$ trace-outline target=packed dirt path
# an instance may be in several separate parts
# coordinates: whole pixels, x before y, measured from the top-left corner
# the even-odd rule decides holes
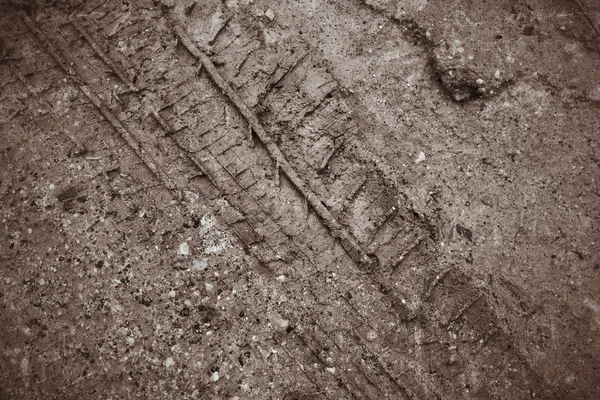
[[[51,2],[12,1],[0,6],[0,219],[0,399],[126,398],[239,399],[530,399],[593,398],[600,390],[600,255],[598,251],[600,206],[600,13],[593,1],[501,2],[490,11],[471,2],[385,1],[161,1],[76,0]]]

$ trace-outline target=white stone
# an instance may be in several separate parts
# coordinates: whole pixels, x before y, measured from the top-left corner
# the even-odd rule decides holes
[[[175,365],[175,362],[172,357],[168,357],[165,362],[165,366],[168,368],[169,368]]]
[[[219,380],[219,373],[216,371],[212,373],[211,379],[214,383],[215,382]]]
[[[204,271],[208,266],[208,261],[207,259],[203,259],[199,260],[200,259],[194,259],[192,264],[192,268],[196,271]]]
[[[377,334],[374,330],[369,330],[369,332],[367,334],[367,339],[370,341],[372,341],[376,339],[378,335]]]
[[[29,362],[28,358],[25,357],[21,359],[20,365],[22,374],[26,376],[29,374]]]
[[[270,21],[273,21],[275,19],[275,15],[274,11],[269,8],[269,9],[266,10],[265,15]]]
[[[186,243],[188,242],[184,242],[180,244],[178,250],[178,254],[181,255],[185,256],[189,255],[189,245]]]
[[[426,159],[425,153],[422,151],[420,152],[419,152],[416,161],[415,159],[415,164],[418,164],[422,162]]]

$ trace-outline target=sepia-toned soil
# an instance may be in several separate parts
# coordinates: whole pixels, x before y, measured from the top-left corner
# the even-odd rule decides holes
[[[596,0],[287,0],[89,0],[30,1],[12,0],[0,4],[0,399],[595,399],[600,389],[600,7]]]

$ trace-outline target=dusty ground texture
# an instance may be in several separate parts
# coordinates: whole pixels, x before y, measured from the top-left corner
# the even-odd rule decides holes
[[[600,6],[595,0],[461,0],[131,1],[104,0],[14,1],[0,3],[0,399],[126,399],[130,398],[233,399],[594,399],[600,391],[600,148]]]

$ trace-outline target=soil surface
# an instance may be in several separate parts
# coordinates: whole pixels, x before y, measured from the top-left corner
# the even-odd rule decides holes
[[[222,0],[70,0],[42,1],[0,0],[0,399],[18,399],[595,399],[600,391],[600,6],[596,0],[346,0]]]

